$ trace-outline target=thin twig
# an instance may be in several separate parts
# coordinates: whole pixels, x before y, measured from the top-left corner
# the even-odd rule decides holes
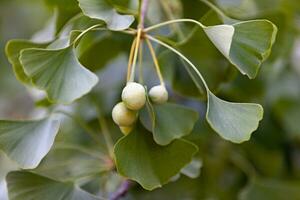
[[[124,180],[118,189],[113,193],[111,195],[109,199],[110,200],[118,200],[126,195],[126,194],[132,186],[133,184],[133,182],[127,179],[125,180]]]
[[[147,10],[148,4],[149,4],[149,0],[142,0],[141,6],[140,17],[139,28],[142,28],[143,30],[144,26],[145,18]]]

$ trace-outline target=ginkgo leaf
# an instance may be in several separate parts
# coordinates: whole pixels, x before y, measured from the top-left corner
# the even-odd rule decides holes
[[[110,158],[104,158],[98,155],[101,149],[86,148],[80,145],[60,144],[56,144],[47,155],[39,165],[34,171],[37,174],[53,178],[53,179],[61,181],[70,180],[76,180],[83,177],[88,177],[93,175],[98,176],[99,174],[110,170],[111,166],[107,160]]]
[[[223,138],[232,142],[237,143],[241,143],[250,139],[251,133],[257,129],[260,121],[263,117],[263,108],[259,104],[243,103],[233,103],[225,101],[220,99],[210,92],[208,92],[208,104],[206,116],[207,120],[213,129]]]
[[[32,169],[38,166],[43,157],[48,153],[51,147],[58,132],[59,126],[59,121],[49,118],[45,118],[45,119],[33,121],[0,121],[0,149],[4,151],[9,158],[17,163],[21,168],[26,169]]]
[[[272,47],[275,41],[277,30],[276,26],[269,21],[265,20],[252,20],[250,21],[245,21],[236,23],[232,25],[223,25],[209,26],[204,28],[204,30],[207,35],[213,43],[226,58],[235,66],[236,66],[241,73],[248,76],[250,78],[255,78],[262,63],[269,56]]]
[[[28,84],[30,84],[30,78],[26,75],[22,66],[19,60],[19,58],[21,50],[28,48],[43,48],[47,46],[49,44],[47,43],[36,43],[26,40],[12,40],[7,43],[5,51],[9,61],[12,65],[16,78],[23,83]]]
[[[70,200],[98,200],[102,199],[87,193],[71,182],[59,182],[55,180],[41,176],[28,172],[10,172],[7,177],[7,182],[9,197],[10,200]]]
[[[152,190],[165,184],[174,176],[179,173],[182,168],[187,164],[191,162],[193,156],[197,151],[197,146],[187,141],[180,139],[175,140],[167,146],[161,146],[155,143],[152,138],[150,133],[139,126],[136,130],[120,139],[115,146],[115,154],[116,166],[120,174],[138,182],[144,188],[148,190]]]
[[[53,50],[43,49],[27,49],[22,51],[21,54],[20,60],[24,68],[25,72],[36,86],[41,89],[46,91],[47,94],[50,101],[60,103],[70,103],[86,94],[96,85],[98,81],[98,77],[94,74],[82,66],[76,57],[74,50],[72,46],[62,49]]]
[[[152,130],[154,139],[156,143],[162,145],[166,145],[170,143],[174,140],[182,137],[189,134],[192,130],[198,118],[198,113],[187,107],[169,103],[160,105],[156,105],[150,106],[154,109],[148,110],[149,114],[144,112],[141,115],[141,120],[144,125],[148,123],[145,121],[152,120],[152,126],[150,130]]]
[[[85,15],[89,17],[102,20],[106,22],[108,28],[112,30],[123,30],[129,28],[129,26],[133,23],[134,19],[135,18],[131,15],[120,15],[110,4],[107,0],[100,0],[102,1],[96,0],[77,0],[79,1],[79,5]]]

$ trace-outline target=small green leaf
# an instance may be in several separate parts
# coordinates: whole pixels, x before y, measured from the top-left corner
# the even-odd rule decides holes
[[[174,140],[171,144],[164,146],[157,145],[153,140],[150,133],[139,126],[136,130],[120,139],[115,146],[115,157],[117,169],[120,174],[136,181],[144,188],[148,190],[152,190],[165,184],[174,176],[179,173],[182,168],[191,161],[193,156],[198,150],[194,144],[184,140]]]
[[[239,200],[278,200],[289,199],[294,200],[299,199],[300,195],[300,189],[299,191],[300,183],[298,182],[289,182],[285,181],[269,180],[255,180],[255,179],[251,181],[251,183],[244,189],[243,189],[239,196]]]
[[[99,200],[102,198],[98,198],[84,191],[78,187],[73,184],[75,183],[69,182],[60,182],[41,176],[28,172],[13,172],[8,174],[7,179],[8,191],[10,200],[70,200]]]
[[[259,104],[241,103],[233,103],[222,100],[217,97],[209,91],[208,94],[208,104],[206,117],[209,123],[214,130],[222,137],[227,140],[231,141],[235,143],[241,143],[250,139],[251,133],[257,129],[259,122],[263,116],[263,108]]]
[[[39,88],[46,91],[47,94],[50,101],[58,103],[63,103],[67,104],[72,102],[77,99],[86,94],[97,84],[98,80],[97,76],[82,66],[76,57],[74,50],[72,46],[62,49],[51,50],[43,49],[27,49],[22,51],[20,59],[23,66],[26,74],[30,77],[35,85]]]
[[[18,163],[19,166],[24,169],[32,169],[37,167],[43,157],[48,153],[50,149],[53,144],[55,137],[58,132],[59,126],[59,121],[49,118],[35,121],[0,121],[0,147],[7,155],[10,159]]]
[[[134,17],[130,15],[121,15],[117,13],[117,12],[110,4],[107,0],[100,0],[102,1],[96,0],[77,0],[79,1],[79,5],[85,15],[89,17],[102,20],[106,22],[108,28],[112,30],[123,30],[129,28],[129,26],[133,23],[134,19]]]
[[[170,144],[174,140],[180,138],[189,134],[192,130],[198,118],[198,113],[187,107],[169,103],[159,105],[152,105],[153,113],[148,115],[151,117],[152,125],[152,130],[154,139],[156,143],[162,145],[166,145]],[[143,113],[141,115],[141,121],[145,124],[147,123],[147,114]]]
[[[30,84],[30,78],[26,75],[22,66],[19,60],[19,58],[21,50],[28,48],[44,48],[49,44],[47,43],[42,44],[32,42],[27,40],[12,40],[8,42],[6,46],[6,54],[10,63],[12,64],[16,78],[23,83],[28,84]]]
[[[232,25],[223,25],[209,26],[203,29],[207,35],[214,44],[219,50],[233,65],[237,67],[242,74],[246,75],[250,78],[255,78],[261,65],[269,55],[272,47],[275,41],[277,30],[276,26],[269,21],[265,20],[252,20],[250,21],[239,22]]]

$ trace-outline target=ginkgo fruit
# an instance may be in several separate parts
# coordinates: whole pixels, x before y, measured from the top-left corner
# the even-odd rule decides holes
[[[121,131],[124,135],[128,135],[133,129],[133,126],[121,126],[119,127]]]
[[[152,87],[149,92],[149,96],[152,102],[157,104],[161,104],[166,102],[168,99],[168,92],[166,88],[164,88],[166,87],[162,85],[159,85]]]
[[[119,102],[121,103],[116,104],[113,109],[112,112],[112,117],[114,122],[121,127],[122,126],[130,126],[134,124],[136,119],[137,113],[134,111],[127,108],[123,102]]]
[[[138,83],[134,82],[129,82],[125,87],[122,92],[122,100],[126,106],[128,108],[132,110],[138,110],[142,108],[145,105],[146,101],[146,94],[144,86]]]

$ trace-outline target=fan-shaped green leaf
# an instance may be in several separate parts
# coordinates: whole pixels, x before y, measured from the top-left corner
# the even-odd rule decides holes
[[[23,66],[26,74],[30,77],[35,85],[39,88],[46,91],[49,99],[54,102],[63,103],[70,103],[75,100],[86,94],[95,86],[98,81],[97,76],[82,66],[75,56],[74,48],[72,46],[62,49],[55,50],[37,49],[27,49],[22,51],[20,59]]]
[[[70,200],[99,200],[102,198],[98,198],[82,190],[71,182],[60,182],[41,176],[28,172],[13,172],[7,175],[7,179],[8,191],[10,200]]]
[[[262,63],[269,55],[275,40],[277,29],[275,25],[269,21],[265,20],[253,20],[249,21],[239,22],[232,25],[221,25],[211,26],[204,28],[204,30],[210,39],[219,50],[231,63],[237,67],[242,74],[246,74],[250,78],[255,78]]]
[[[47,46],[49,44],[47,43],[41,44],[32,42],[27,40],[12,40],[8,42],[6,46],[6,54],[10,63],[12,64],[14,71],[15,75],[19,81],[24,82],[22,83],[29,84],[30,82],[30,78],[26,75],[22,66],[19,60],[19,58],[21,50],[28,48],[43,48]]]
[[[204,77],[209,86],[212,91],[217,91],[222,83],[230,82],[235,71],[227,60],[222,53],[216,50],[216,49],[207,38],[206,34],[201,27],[196,27],[190,31],[192,33],[176,46],[180,52],[184,54],[195,66]],[[181,59],[172,59],[168,58],[166,62],[170,65],[171,64],[173,66],[165,66],[174,69],[174,74],[173,85],[174,89],[179,92],[185,96],[190,96],[199,98],[206,98],[206,92],[202,82],[192,68]],[[223,22],[213,12],[209,12],[205,17],[201,19],[201,23],[206,24],[219,24]],[[204,53],[198,53],[200,52],[206,52]]]
[[[191,161],[193,156],[197,151],[197,147],[193,144],[184,140],[174,140],[171,144],[164,146],[157,145],[153,140],[150,133],[142,128],[140,127],[128,135],[120,139],[115,146],[115,153],[116,165],[119,173],[124,176],[134,180],[141,184],[146,190],[152,190],[166,183],[174,176],[179,173],[182,168]]]
[[[208,104],[206,117],[209,123],[214,130],[222,137],[227,140],[231,141],[235,143],[240,143],[249,140],[252,132],[256,130],[258,126],[259,122],[263,116],[263,108],[259,104],[241,103],[233,103],[225,101],[220,99],[210,92],[208,92]]]
[[[100,0],[102,1],[96,0],[77,0],[79,1],[79,5],[85,15],[89,17],[98,19],[102,20],[106,22],[108,28],[114,30],[122,30],[126,29],[133,23],[134,19],[134,17],[130,15],[121,15],[117,13],[117,12],[110,4],[107,0]]]
[[[198,118],[198,113],[187,107],[169,103],[159,105],[155,105],[151,106],[154,110],[147,110],[150,112],[149,115],[142,113],[141,120],[145,125],[150,118],[152,122],[152,128],[149,130],[152,130],[154,139],[156,143],[162,145],[166,145],[170,143],[174,140],[182,137],[189,134],[192,130]]]
[[[0,121],[0,147],[7,155],[10,159],[18,163],[21,168],[27,169],[31,169],[37,167],[43,157],[48,153],[50,149],[53,144],[54,140],[59,128],[59,122],[50,118],[34,121]]]

